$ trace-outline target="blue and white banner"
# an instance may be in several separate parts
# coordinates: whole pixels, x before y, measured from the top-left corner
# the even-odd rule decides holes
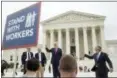
[[[37,3],[29,7],[19,11],[7,16],[7,18],[6,22],[4,35],[3,39],[3,43],[2,48],[5,49],[21,48],[33,46],[36,46],[38,42],[37,43],[38,39],[38,34],[39,30],[38,32],[39,27],[40,11],[41,3]]]

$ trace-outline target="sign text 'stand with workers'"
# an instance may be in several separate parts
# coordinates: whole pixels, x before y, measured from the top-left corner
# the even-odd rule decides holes
[[[31,46],[37,45],[38,33],[39,22],[40,12],[40,7],[41,7],[40,3],[38,3],[29,7],[19,11],[8,16],[7,15],[7,19],[5,29],[3,40],[3,44],[2,48],[4,49],[19,48]]]

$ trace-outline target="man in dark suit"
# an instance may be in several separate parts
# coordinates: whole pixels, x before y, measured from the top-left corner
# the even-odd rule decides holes
[[[37,77],[39,77],[39,72],[41,75],[41,77],[43,77],[44,71],[45,67],[44,69],[46,62],[46,57],[44,53],[42,52],[40,48],[38,48],[38,52],[35,54],[35,58],[39,61],[40,65],[40,71],[37,72]]]
[[[21,57],[22,64],[24,68],[23,70],[25,75],[26,71],[26,63],[29,59],[33,58],[33,54],[30,50],[30,48],[27,48],[27,51],[25,53],[24,51]]]
[[[112,63],[107,54],[101,51],[101,47],[99,46],[98,46],[95,48],[96,52],[94,55],[90,56],[86,54],[85,53],[85,57],[89,58],[90,59],[94,59],[95,60],[95,64],[93,68],[92,67],[92,72],[93,70],[96,74],[96,78],[108,78],[108,74],[109,70],[106,65],[106,61],[108,63],[110,68],[110,72],[114,71],[113,70],[113,66]]]
[[[58,69],[59,63],[60,58],[61,60],[62,55],[62,51],[59,47],[58,49],[57,43],[54,43],[54,48],[48,49],[46,46],[46,51],[49,52],[53,53],[52,54],[51,62],[53,69],[53,74],[54,78],[60,77],[60,74]]]

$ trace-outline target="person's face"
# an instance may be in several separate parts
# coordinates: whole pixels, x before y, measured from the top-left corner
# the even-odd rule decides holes
[[[27,51],[30,52],[30,48],[27,48]]]
[[[42,49],[38,48],[38,52],[41,52],[41,50]]]
[[[56,49],[58,47],[56,43],[55,42],[54,46]]]
[[[101,51],[102,50],[98,47],[96,47],[95,50],[97,53]]]

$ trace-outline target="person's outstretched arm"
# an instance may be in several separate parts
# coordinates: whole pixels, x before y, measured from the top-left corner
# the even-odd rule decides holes
[[[94,57],[94,55],[91,56],[86,54],[83,56],[86,57],[90,59],[93,59]]]
[[[52,52],[52,49],[48,49],[46,45],[46,48],[45,48],[47,52]]]

